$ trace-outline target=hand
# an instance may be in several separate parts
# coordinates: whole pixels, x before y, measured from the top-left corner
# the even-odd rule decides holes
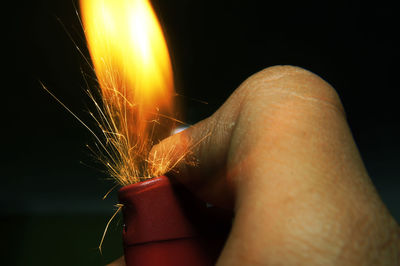
[[[400,263],[400,243],[398,227],[377,194],[364,167],[348,126],[342,105],[334,89],[319,77],[303,69],[289,66],[276,66],[264,70],[247,79],[215,114],[179,134],[169,137],[153,148],[153,152],[161,152],[173,146],[182,150],[204,138],[191,152],[198,163],[197,167],[181,161],[171,174],[200,198],[215,205],[234,209],[235,217],[232,229],[217,265],[396,265]]]

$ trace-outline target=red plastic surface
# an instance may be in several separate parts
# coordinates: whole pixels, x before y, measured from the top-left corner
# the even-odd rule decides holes
[[[178,199],[168,178],[163,176],[144,181],[139,183],[126,186],[120,189],[119,196],[120,203],[124,204],[123,210],[124,222],[123,238],[126,264],[131,265],[151,266],[156,265],[186,266],[190,265],[197,266],[214,265],[215,259],[210,254],[198,234],[195,228],[187,218],[181,203]]]
[[[181,239],[152,242],[144,244],[125,246],[124,250],[125,256],[126,265],[155,266],[198,266],[213,265],[212,260],[204,249],[204,247],[199,243],[198,238],[185,238]]]

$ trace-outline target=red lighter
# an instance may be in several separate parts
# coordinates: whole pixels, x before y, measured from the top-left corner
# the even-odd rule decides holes
[[[123,240],[126,266],[134,265],[149,266],[161,265],[170,266],[199,266],[214,265],[217,259],[230,228],[231,218],[226,219],[224,214],[224,220],[210,218],[210,213],[205,204],[195,200],[183,187],[172,183],[165,175],[123,187],[119,191],[119,202],[124,205],[123,210],[124,225],[123,232]]]

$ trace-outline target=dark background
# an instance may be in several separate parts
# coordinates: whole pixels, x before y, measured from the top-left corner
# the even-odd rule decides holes
[[[372,179],[384,201],[396,219],[400,221],[400,155],[398,98],[394,94],[399,90],[398,77],[399,43],[394,40],[398,34],[397,19],[400,15],[393,2],[379,1],[370,5],[362,1],[299,1],[295,3],[284,1],[207,1],[157,0],[153,2],[165,30],[174,64],[178,92],[185,96],[185,122],[194,123],[212,114],[244,79],[263,68],[278,64],[298,65],[318,74],[336,88],[343,102],[353,134]],[[121,255],[119,225],[116,220],[111,226],[105,242],[103,256],[96,250],[106,223],[113,212],[116,201],[115,192],[103,202],[102,197],[113,185],[101,172],[79,163],[93,164],[85,145],[92,142],[92,138],[84,128],[40,87],[39,79],[82,119],[90,121],[86,112],[89,101],[83,91],[84,84],[80,69],[87,67],[57,18],[61,20],[78,45],[86,53],[81,31],[72,0],[60,1],[42,0],[38,1],[20,1],[16,4],[3,6],[2,43],[6,45],[2,50],[3,67],[2,76],[1,129],[2,133],[1,156],[2,163],[0,192],[1,220],[0,224],[2,261],[6,265],[101,265]],[[193,98],[209,102],[205,105],[189,98]]]

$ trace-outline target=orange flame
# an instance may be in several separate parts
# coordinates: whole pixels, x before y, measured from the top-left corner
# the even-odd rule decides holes
[[[173,74],[167,46],[158,20],[148,0],[81,0],[80,4],[84,29],[90,53],[102,95],[103,106],[100,111],[103,116],[100,120],[101,127],[108,143],[113,147],[106,152],[112,159],[106,163],[114,177],[125,179],[122,184],[133,183],[131,179],[138,176],[149,177],[155,173],[149,172],[147,158],[148,153],[152,145],[170,133],[172,123],[163,119],[171,114],[172,110],[173,84]]]

